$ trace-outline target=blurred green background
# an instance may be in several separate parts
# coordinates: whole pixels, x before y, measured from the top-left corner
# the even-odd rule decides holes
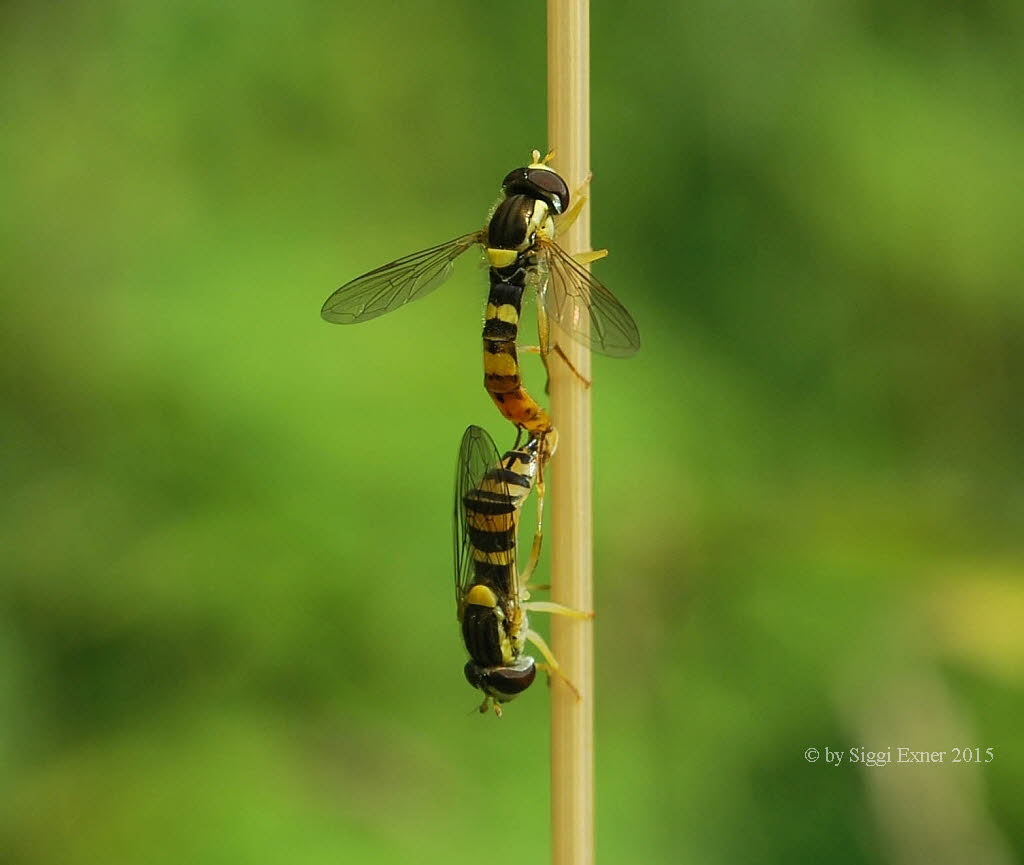
[[[318,307],[335,286],[391,258],[479,227],[504,174],[545,143],[544,16],[541,4],[237,3],[0,4],[0,467],[0,861],[12,863],[533,863],[547,860],[547,697],[542,685],[509,707],[503,720],[474,716],[451,599],[449,522],[452,464],[463,427],[485,423],[502,446],[512,438],[479,385],[483,272],[462,261],[452,282],[423,302],[356,329],[323,324]],[[1014,0],[958,4],[894,2],[595,4],[593,8],[593,243],[613,249],[597,271],[637,317],[645,346],[633,360],[595,360],[598,852],[602,863],[1004,863],[1024,861],[1024,400],[1022,4]],[[991,764],[869,767],[805,762],[805,748],[995,748]],[[526,378],[539,391],[542,372],[529,358]]]

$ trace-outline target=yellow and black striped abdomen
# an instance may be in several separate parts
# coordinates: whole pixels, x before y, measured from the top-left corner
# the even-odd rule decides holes
[[[466,524],[473,561],[473,585],[466,594],[462,618],[462,637],[470,656],[479,667],[494,667],[515,662],[522,641],[520,636],[512,632],[519,624],[518,596],[519,590],[515,564],[516,532],[519,525],[519,513],[537,476],[538,440],[532,439],[521,449],[508,451],[497,466],[487,470],[477,487],[467,492],[464,499]]]
[[[521,646],[522,636],[512,632],[520,623],[516,555],[516,541],[519,513],[534,484],[537,471],[538,440],[531,439],[523,449],[506,452],[499,465],[488,470],[479,485],[464,496],[465,516],[474,569],[473,584],[466,593],[462,621],[463,639],[473,662],[481,667],[492,667],[514,663]]]
[[[466,525],[475,569],[474,584],[484,584],[499,596],[499,604],[516,593],[515,554],[519,513],[533,486],[537,471],[537,440],[531,440],[524,448],[506,453],[501,459],[501,463],[488,470],[478,487],[467,493],[464,499]]]
[[[522,386],[516,344],[518,336],[522,297],[525,285],[526,270],[518,261],[506,269],[491,268],[491,283],[483,332],[483,348],[485,379],[485,387],[501,413],[506,419],[536,435],[543,435],[551,429],[551,421],[546,412]]]

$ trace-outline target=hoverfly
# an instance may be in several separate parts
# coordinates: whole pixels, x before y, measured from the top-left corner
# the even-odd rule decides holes
[[[485,387],[503,415],[523,430],[544,440],[553,432],[548,414],[522,387],[516,345],[523,292],[529,283],[535,288],[538,302],[539,352],[546,365],[549,347],[549,319],[596,352],[612,356],[629,356],[639,349],[639,332],[631,316],[608,289],[580,265],[607,255],[607,250],[572,256],[562,249],[554,238],[576,220],[586,201],[585,185],[574,193],[572,207],[566,181],[547,164],[552,153],[541,159],[539,151],[533,151],[531,164],[510,171],[502,182],[503,197],[491,214],[485,228],[388,263],[339,287],[324,303],[320,315],[331,323],[352,324],[378,317],[428,294],[449,278],[456,258],[477,244],[484,248],[490,268],[490,289],[483,332]],[[545,459],[555,449],[553,440],[542,445]],[[553,349],[568,362],[557,345]]]
[[[527,610],[562,614],[589,619],[593,614],[576,611],[555,603],[530,601],[527,585],[539,559],[541,538],[539,525],[526,569],[519,574],[516,558],[519,513],[538,476],[541,441],[532,435],[523,447],[511,450],[501,456],[487,431],[472,425],[463,434],[456,467],[453,535],[457,613],[469,659],[463,669],[468,683],[485,694],[479,711],[484,714],[491,705],[500,717],[501,706],[531,686],[538,668],[559,675],[558,665],[544,639],[528,627]],[[547,662],[539,664],[524,652],[527,640],[535,645]]]

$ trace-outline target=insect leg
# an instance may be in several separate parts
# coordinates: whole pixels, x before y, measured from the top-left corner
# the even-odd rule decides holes
[[[550,676],[557,676],[569,687],[576,697],[577,701],[581,700],[581,695],[573,683],[562,673],[559,665],[548,645],[541,635],[531,629],[527,631],[527,640],[534,644],[544,658],[546,663],[535,665]]]
[[[573,260],[582,265],[585,265],[604,258],[609,255],[609,249],[592,250],[587,252],[580,252],[572,255]]]
[[[534,488],[536,492],[537,507],[536,514],[536,527],[529,560],[526,567],[520,574],[521,583],[524,587],[525,597],[529,597],[529,591],[526,587],[538,563],[541,551],[543,532],[543,519],[545,496],[545,490],[544,473],[547,463],[556,451],[558,442],[558,433],[555,427],[551,426],[545,432],[536,434],[539,443],[538,450],[538,468]],[[546,588],[538,586],[534,589]]]
[[[592,178],[592,173],[588,173],[582,184],[570,194],[570,199],[573,203],[566,212],[555,217],[555,223],[556,233],[561,234],[568,230],[575,222],[589,199],[588,189]]]
[[[520,581],[524,587],[524,592],[529,590],[525,588],[535,570],[539,560],[542,543],[542,533],[538,524],[538,528],[535,533],[529,559],[526,566],[519,576]]]
[[[563,615],[572,618],[584,620],[592,619],[596,616],[594,612],[587,612],[578,610],[550,601],[529,601],[521,605],[524,610],[531,612],[540,612],[549,613],[555,615]]]
[[[553,351],[562,359],[571,371],[587,390],[591,387],[592,381],[581,374],[558,343],[552,346],[550,342],[550,327],[542,296],[538,293],[537,299],[538,303],[537,317],[540,353],[547,373],[547,381],[545,387],[545,393],[550,395],[550,370],[548,360],[549,353]],[[580,253],[572,257],[583,264],[608,256],[608,250],[600,250],[587,253]]]
[[[538,338],[539,342],[538,351],[545,368],[546,376],[545,393],[550,395],[550,380],[551,378],[548,360],[548,356],[550,349],[550,332],[547,314],[541,294],[538,291],[537,298],[537,316]]]
[[[592,381],[581,374],[559,345],[555,344],[552,349],[565,363],[577,378],[583,385],[585,389],[589,389],[592,385]]]
[[[537,490],[537,533],[541,532],[545,492],[544,473],[548,462],[557,450],[558,440],[558,431],[554,426],[550,426],[547,430],[539,435],[538,462],[538,468],[535,486]]]
[[[534,486],[537,498],[537,513],[536,526],[530,554],[526,567],[519,575],[519,579],[524,586],[528,583],[538,564],[541,552],[543,535],[543,518],[544,496],[543,468],[544,460],[542,459],[539,464],[538,474]]]
[[[480,706],[470,711],[468,714],[475,714],[473,713],[486,714],[492,707],[497,717],[502,717],[502,711],[498,702],[489,695],[485,695],[484,699]]]

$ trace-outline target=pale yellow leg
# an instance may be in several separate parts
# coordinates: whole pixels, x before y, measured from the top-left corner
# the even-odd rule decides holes
[[[547,378],[545,386],[545,393],[550,395],[550,370],[548,358],[552,351],[562,359],[573,373],[581,382],[585,388],[590,388],[592,382],[581,374],[558,344],[550,346],[550,333],[547,315],[542,302],[538,301],[538,333],[541,345],[537,347],[547,374]],[[531,351],[534,347],[524,347],[523,351]]]
[[[547,373],[547,379],[545,387],[545,393],[550,395],[550,369],[548,359],[550,352],[554,351],[564,362],[585,388],[589,389],[593,382],[582,375],[558,344],[551,346],[550,341],[550,328],[546,310],[541,296],[538,292],[537,314],[538,334],[540,344],[539,351]],[[574,260],[587,259],[583,263],[587,263],[607,256],[608,250],[599,250],[573,256]]]
[[[553,351],[563,359],[578,378],[584,383],[585,387],[589,388],[591,382],[579,374],[575,367],[569,360],[560,346],[556,345],[550,349],[539,345],[519,345],[516,350],[521,353],[536,354],[540,356],[544,365],[547,375],[547,380],[545,386],[545,393],[550,394],[550,371],[548,363],[548,357],[549,351]],[[539,331],[543,328],[543,340],[548,340],[548,331],[546,317],[544,311],[539,311],[538,316],[545,315],[544,324],[537,327]]]
[[[548,361],[550,332],[548,319],[542,296],[540,292],[537,293],[537,317],[538,337],[539,341],[538,352],[544,365],[547,378],[545,386],[545,393],[550,395],[550,370]]]
[[[537,497],[536,526],[530,556],[525,570],[520,573],[520,600],[528,600],[531,590],[550,590],[550,585],[538,586],[531,586],[529,582],[538,564],[541,551],[543,532],[543,518],[546,488],[544,480],[544,473],[547,463],[557,447],[557,430],[553,426],[539,439],[537,477],[534,485]]]
[[[539,561],[542,545],[542,536],[543,489],[541,484],[537,484],[537,507],[538,519],[530,554],[526,567],[519,574],[519,581],[525,587],[528,583]],[[524,588],[525,596],[528,597],[528,591]]]
[[[562,615],[573,618],[585,620],[594,618],[596,613],[577,610],[551,601],[530,601],[525,603],[521,604],[522,608],[530,612],[541,612],[556,615]]]
[[[544,672],[550,677],[554,676],[562,680],[575,696],[577,702],[582,700],[581,694],[572,682],[558,668],[552,668],[548,663],[537,663],[536,668]]]
[[[588,190],[592,177],[592,173],[588,173],[582,184],[570,194],[571,205],[569,209],[563,213],[554,217],[556,234],[561,234],[568,230],[575,222],[589,199]]]
[[[534,486],[536,493],[537,506],[536,513],[536,525],[530,555],[525,568],[519,572],[519,583],[524,586],[528,584],[538,564],[542,548],[543,532],[543,519],[545,495],[544,470],[547,460],[550,456],[546,446],[546,441],[542,440],[538,449],[539,455],[537,476]],[[525,596],[528,597],[528,592],[524,588]]]
[[[588,264],[605,258],[610,254],[607,248],[598,250],[592,250],[585,252],[580,252],[572,255],[573,260],[582,265]]]
[[[486,714],[492,707],[497,717],[502,717],[502,711],[498,702],[489,695],[485,695],[483,701],[479,707],[469,713],[477,712],[480,714]]]
[[[527,632],[527,640],[533,643],[540,652],[549,666],[556,670],[561,669],[550,648],[542,636],[531,628]]]
[[[576,697],[578,702],[581,698],[580,693],[574,685],[562,672],[548,645],[541,635],[530,629],[527,633],[527,639],[534,644],[544,658],[546,662],[535,665],[550,676],[557,676],[569,687]]]

